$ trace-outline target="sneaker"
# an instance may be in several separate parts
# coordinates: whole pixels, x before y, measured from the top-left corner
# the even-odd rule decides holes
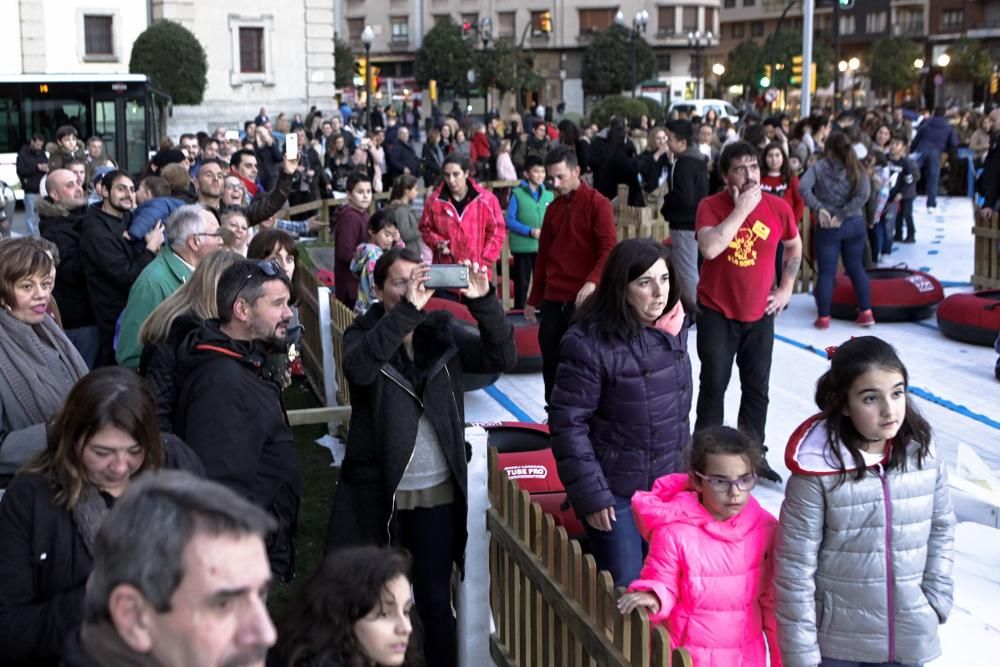
[[[902,243],[907,244],[915,244],[915,239],[913,236],[902,241]]]
[[[904,242],[903,241],[903,237],[899,235],[895,235],[892,240],[896,243]]]
[[[860,311],[855,323],[861,326],[865,327],[869,327],[875,325],[875,320],[872,312],[869,308],[868,310]]]
[[[765,480],[778,484],[782,484],[782,476],[771,468],[766,459],[766,452],[767,448],[765,446],[765,458],[763,458],[757,472],[759,477]]]
[[[830,325],[831,317],[829,316],[818,316],[814,323],[814,327],[818,329],[828,329]]]
[[[936,211],[936,206],[928,206],[926,210],[927,210],[928,213],[935,213]]]

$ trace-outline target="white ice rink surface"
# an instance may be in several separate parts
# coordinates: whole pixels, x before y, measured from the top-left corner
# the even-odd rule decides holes
[[[816,309],[811,295],[797,294],[777,321],[766,433],[771,466],[787,478],[782,452],[790,434],[804,419],[818,411],[812,399],[816,380],[829,366],[822,350],[857,335],[876,335],[895,345],[910,374],[913,399],[934,428],[937,443],[953,466],[959,442],[968,444],[996,473],[1000,468],[1000,384],[992,377],[996,356],[992,349],[955,342],[938,333],[935,318],[916,323],[885,323],[867,330],[837,319],[826,332],[812,327]],[[1000,530],[969,522],[961,522],[956,533],[955,573],[956,583],[955,607],[948,623],[940,628],[945,655],[930,664],[936,667],[995,667],[1000,664]],[[946,286],[946,294],[972,290],[969,281],[973,270],[972,203],[966,198],[939,198],[936,214],[928,214],[922,197],[915,202],[916,245],[896,245],[892,261],[930,272]],[[467,421],[545,420],[541,374],[503,376],[493,387],[467,394],[465,404]],[[776,516],[783,498],[783,488],[763,483],[753,493]],[[726,398],[727,422],[735,423],[739,400],[739,383],[736,371]],[[689,341],[695,381],[700,371],[695,344],[696,330]]]

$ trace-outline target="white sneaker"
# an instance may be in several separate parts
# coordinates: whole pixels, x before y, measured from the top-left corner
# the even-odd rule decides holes
[[[933,213],[936,211],[936,207],[934,206],[928,206],[926,210],[927,210],[928,213]]]

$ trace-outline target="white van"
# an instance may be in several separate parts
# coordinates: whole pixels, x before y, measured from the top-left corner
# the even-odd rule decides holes
[[[676,110],[687,113],[689,117],[695,114],[703,119],[709,110],[714,110],[719,118],[727,117],[735,123],[738,119],[738,110],[731,103],[718,99],[698,99],[694,100],[681,100],[671,103],[668,111],[668,115]]]

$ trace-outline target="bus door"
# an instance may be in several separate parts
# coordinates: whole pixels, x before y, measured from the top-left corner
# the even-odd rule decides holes
[[[107,154],[123,169],[137,177],[143,170],[147,159],[146,112],[146,101],[144,92],[138,91],[122,92],[124,93],[94,93],[92,102],[95,134],[103,139]]]

